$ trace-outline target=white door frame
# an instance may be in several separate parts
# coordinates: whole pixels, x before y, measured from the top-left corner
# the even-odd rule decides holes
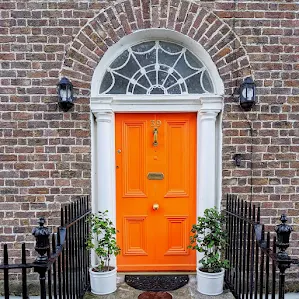
[[[220,208],[221,194],[221,150],[221,112],[223,108],[223,99],[221,96],[209,95],[203,95],[196,98],[188,96],[184,99],[174,97],[165,99],[165,96],[144,98],[128,97],[121,98],[117,97],[95,98],[91,98],[92,116],[91,130],[92,150],[92,212],[108,210],[110,216],[114,223],[116,222],[116,188],[115,157],[115,112],[123,113],[128,112],[132,113],[169,112],[197,112],[197,140],[196,159],[197,163],[196,172],[196,198],[197,216],[201,216],[206,208],[215,207]],[[92,262],[95,263],[94,257]]]
[[[197,216],[201,216],[206,208],[215,207],[220,208],[221,196],[221,176],[222,136],[221,131],[224,87],[215,65],[206,51],[197,43],[188,37],[170,30],[162,29],[151,29],[137,32],[125,37],[119,42],[108,49],[94,72],[91,88],[91,150],[92,172],[92,208],[93,212],[108,210],[112,221],[116,223],[116,189],[115,158],[115,113],[152,113],[167,112],[171,113],[186,112],[197,112],[197,143],[196,156],[197,160],[196,197]],[[100,85],[106,69],[113,60],[127,47],[139,41],[149,39],[160,39],[166,37],[170,40],[184,45],[204,61],[212,79],[216,94],[186,95],[99,95]],[[94,255],[91,262],[95,263]]]

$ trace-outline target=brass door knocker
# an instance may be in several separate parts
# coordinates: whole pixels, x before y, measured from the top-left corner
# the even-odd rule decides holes
[[[153,131],[154,139],[153,146],[158,146],[158,127],[160,127],[162,122],[160,121],[162,120],[156,120],[158,121],[153,120],[149,121],[151,122],[151,126],[154,127],[155,127]]]
[[[158,130],[156,127],[153,131],[154,139],[153,146],[158,146]]]

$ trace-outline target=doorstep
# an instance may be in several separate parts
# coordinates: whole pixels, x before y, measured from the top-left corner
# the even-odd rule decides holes
[[[173,299],[234,299],[234,297],[229,290],[225,290],[223,294],[216,296],[208,296],[200,294],[196,289],[196,275],[189,275],[189,283],[185,286],[177,290],[168,292],[173,296]],[[85,294],[84,299],[94,299],[98,298],[105,299],[137,299],[138,297],[143,291],[137,290],[127,285],[124,281],[124,274],[118,274],[117,281],[117,291],[112,294],[106,295],[96,295],[89,293],[89,292]]]

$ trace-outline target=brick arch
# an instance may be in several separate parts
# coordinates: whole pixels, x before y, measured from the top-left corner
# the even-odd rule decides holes
[[[240,40],[229,25],[219,18],[214,13],[203,8],[198,4],[183,0],[125,0],[103,10],[93,19],[84,26],[75,38],[66,55],[61,72],[61,76],[67,76],[78,90],[80,96],[89,96],[90,92],[90,86],[93,73],[97,65],[108,48],[120,40],[123,36],[128,35],[136,30],[148,28],[164,28],[174,30],[184,34],[201,44],[211,57],[215,64],[224,83],[225,89],[225,94],[231,95],[235,87],[239,85],[243,78],[251,74],[250,63],[245,49]]]

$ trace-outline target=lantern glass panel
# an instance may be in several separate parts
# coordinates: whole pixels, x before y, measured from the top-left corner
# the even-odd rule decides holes
[[[242,92],[242,96],[247,100],[249,101],[253,101],[253,99],[254,93],[253,88],[249,87],[246,86],[243,90]]]
[[[62,101],[66,101],[68,97],[68,90],[66,86],[61,86],[60,91],[60,96]]]

